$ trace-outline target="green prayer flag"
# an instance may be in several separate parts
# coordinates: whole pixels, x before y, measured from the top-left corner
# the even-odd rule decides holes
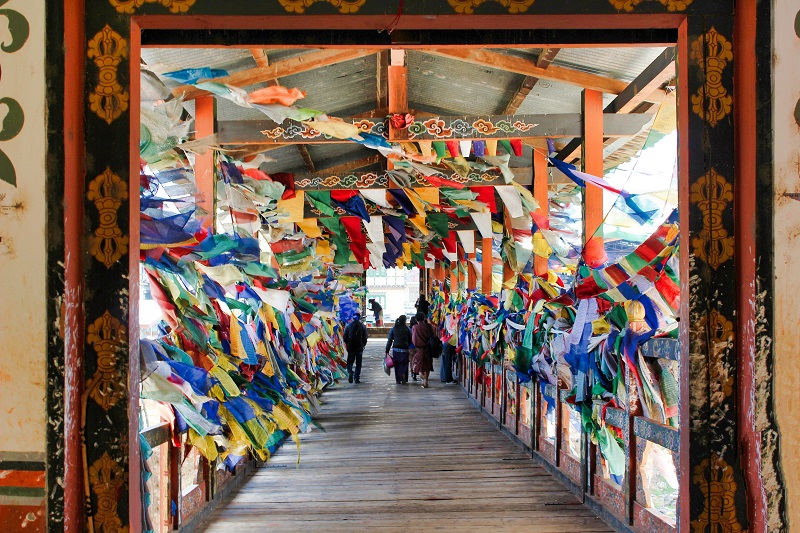
[[[332,206],[330,190],[325,190],[323,191],[305,191],[305,196],[309,198],[314,206],[323,214],[330,217],[335,216],[335,211]]]
[[[438,213],[432,212],[427,214],[427,222],[431,229],[439,236],[443,238],[447,238],[450,231],[448,226],[449,220],[449,216],[445,213]]]

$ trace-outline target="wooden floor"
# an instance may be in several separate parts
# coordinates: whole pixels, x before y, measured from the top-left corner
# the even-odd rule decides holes
[[[442,384],[435,373],[427,390],[418,384],[398,385],[381,370],[381,354],[386,340],[374,339],[366,348],[362,384],[342,384],[325,392],[323,410],[318,419],[327,432],[316,430],[302,438],[301,463],[296,467],[296,449],[290,441],[265,468],[259,470],[199,528],[206,532],[418,532],[437,531],[609,532],[609,527],[501,433],[469,402],[458,384]]]

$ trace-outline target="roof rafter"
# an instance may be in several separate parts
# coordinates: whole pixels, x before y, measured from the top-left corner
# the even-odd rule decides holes
[[[663,84],[675,76],[675,48],[667,48],[610,103],[604,108],[604,113],[631,113]],[[575,138],[566,145],[563,149],[558,152],[558,158],[567,161],[571,160],[581,145],[581,138]]]
[[[515,114],[538,82],[539,78],[535,76],[526,76],[518,90],[510,100],[502,114],[507,115],[511,115]],[[548,68],[561,48],[546,48],[542,50],[535,64],[541,68]]]
[[[618,94],[623,92],[627,86],[626,82],[563,67],[553,66],[546,68],[539,67],[536,62],[482,49],[430,49],[424,51],[425,53],[462,61],[482,66],[516,73],[529,76],[566,83],[607,93]]]
[[[378,52],[378,49],[364,48],[366,49],[327,49],[316,52],[312,52],[295,57],[279,61],[267,66],[261,66],[236,72],[228,76],[212,79],[216,82],[241,87],[262,83],[278,78],[292,75],[327,66],[342,62],[372,55]],[[209,93],[193,85],[182,85],[172,90],[173,96],[183,96],[183,100],[190,100]]]

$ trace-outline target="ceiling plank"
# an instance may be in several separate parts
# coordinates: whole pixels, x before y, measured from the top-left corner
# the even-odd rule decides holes
[[[650,95],[657,91],[661,85],[675,76],[675,48],[666,48],[666,49],[610,103],[604,108],[604,113],[629,113],[646,101]],[[581,145],[581,138],[575,138],[559,151],[557,157],[565,161],[572,161]]]
[[[535,62],[504,54],[481,49],[464,49],[434,49],[424,50],[425,53],[462,61],[477,65],[516,73],[570,84],[607,93],[618,94],[625,90],[627,84],[623,81],[562,67],[552,66],[545,68],[539,67]]]
[[[320,68],[342,62],[372,55],[380,51],[376,49],[366,48],[362,49],[326,49],[321,51],[308,53],[303,55],[276,62],[267,66],[243,70],[224,77],[216,78],[213,81],[238,87],[243,87]],[[192,85],[182,85],[172,90],[173,95],[177,97],[183,96],[183,100],[191,100],[199,96],[209,93]]]
[[[502,114],[508,115],[512,115],[516,113],[531,91],[539,81],[539,78],[534,76],[526,76],[523,81],[520,87],[510,100]],[[536,65],[541,68],[548,68],[561,48],[544,48],[537,59]]]

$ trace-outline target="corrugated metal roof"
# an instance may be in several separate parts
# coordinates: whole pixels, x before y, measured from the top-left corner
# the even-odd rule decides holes
[[[409,74],[408,90],[409,106],[420,111],[451,115],[466,114],[496,114],[501,113],[523,81],[524,76],[492,68],[473,65],[461,61],[410,50],[406,57]]]
[[[556,56],[553,64],[558,66],[582,71],[630,82],[644,70],[664,49],[664,47],[620,47],[616,48],[562,48]]]

